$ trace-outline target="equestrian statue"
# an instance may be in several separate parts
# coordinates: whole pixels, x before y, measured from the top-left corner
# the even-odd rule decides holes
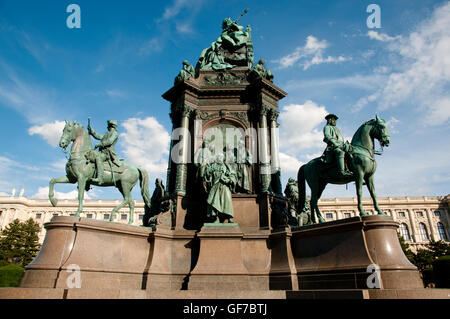
[[[114,148],[119,136],[117,128],[117,120],[107,120],[108,130],[104,135],[97,134],[90,126],[90,120],[88,120],[88,131],[81,125],[75,121],[66,121],[60,141],[59,146],[65,150],[72,143],[70,152],[70,156],[66,165],[66,176],[52,179],[49,185],[49,197],[50,201],[53,206],[57,206],[57,200],[54,196],[54,185],[57,183],[78,183],[78,198],[79,204],[75,217],[79,217],[83,208],[84,192],[89,190],[91,185],[106,187],[114,186],[123,194],[124,200],[118,206],[113,209],[110,215],[110,221],[114,221],[117,211],[127,205],[129,206],[130,212],[128,224],[132,224],[134,215],[134,202],[131,195],[131,191],[139,179],[140,182],[141,194],[144,200],[146,212],[151,206],[150,197],[148,189],[148,175],[145,169],[133,165],[125,161],[120,160]],[[90,135],[100,141],[93,150]]]
[[[374,149],[374,140],[377,139],[382,147],[389,146],[390,139],[387,127],[385,121],[377,116],[361,125],[353,136],[351,143],[345,142],[343,137],[336,125],[337,116],[333,114],[326,115],[327,124],[324,128],[324,141],[328,145],[322,156],[314,159],[303,165],[299,169],[297,178],[299,191],[298,208],[298,213],[304,210],[306,196],[305,181],[307,182],[311,190],[311,196],[310,205],[312,222],[316,224],[316,215],[320,223],[325,221],[318,207],[318,201],[328,183],[337,184],[345,184],[355,181],[360,216],[366,216],[362,206],[362,187],[364,183],[366,184],[374,204],[375,209],[379,215],[385,215],[378,205],[375,190],[373,177],[376,169],[376,163],[374,155],[378,153]]]

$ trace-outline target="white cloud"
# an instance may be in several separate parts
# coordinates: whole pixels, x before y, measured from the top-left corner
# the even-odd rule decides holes
[[[323,55],[324,50],[329,46],[326,40],[319,40],[311,35],[307,37],[305,46],[301,47],[297,47],[293,52],[285,56],[278,60],[274,61],[280,65],[280,68],[285,68],[293,66],[298,62],[299,65],[303,66],[304,71],[313,65],[325,63],[339,63],[353,59],[351,57],[347,57],[341,56],[335,57],[331,56],[325,57]]]
[[[354,88],[361,89],[369,91],[373,90],[375,83],[381,83],[387,80],[387,76],[378,72],[375,74],[371,74],[367,75],[359,74],[348,76],[336,78],[324,78],[304,80],[293,80],[288,82],[286,86],[286,90],[294,90],[308,88],[321,88],[325,87]]]
[[[58,199],[78,199],[78,193],[77,189],[66,193],[64,192],[59,192],[55,191],[55,197]],[[37,192],[33,195],[32,194],[32,198],[41,199],[48,199],[49,197],[48,198],[49,187],[39,187]],[[91,198],[88,194],[88,192],[84,192],[84,199],[91,199]],[[92,191],[90,191],[90,192],[92,196]]]
[[[367,35],[369,38],[383,42],[386,42],[401,39],[401,36],[398,36],[392,37],[388,35],[383,33],[379,33],[376,31],[375,31],[372,30],[368,31]]]
[[[282,152],[281,153],[280,151],[279,156],[281,167],[281,171],[284,176],[287,175],[291,177],[295,177],[296,178],[298,170],[304,163],[300,161],[295,157]]]
[[[195,17],[199,10],[204,0],[175,0],[170,6],[166,7],[162,16],[156,20],[159,25],[163,22],[178,19],[174,23],[177,32],[183,34],[190,34],[194,33],[192,25],[194,21]]]
[[[143,119],[137,118],[131,118],[123,122],[122,125],[125,129],[125,132],[121,133],[119,141],[120,145],[124,148],[124,152],[127,160],[136,165],[145,168],[150,174],[154,174],[159,176],[166,173],[168,156],[169,152],[170,135],[158,121],[153,117],[148,117]]]
[[[165,8],[163,15],[161,18],[161,20],[167,20],[175,17],[180,13],[182,9],[189,5],[190,1],[186,0],[175,0],[173,4],[170,6]]]
[[[55,116],[61,109],[55,101],[55,91],[53,88],[44,86],[40,83],[34,83],[25,79],[26,75],[22,77],[18,75],[14,67],[3,61],[0,56],[0,84],[0,104],[10,108],[21,114],[32,124],[41,124],[47,122]]]
[[[303,105],[295,104],[288,105],[282,108],[279,116],[280,120],[280,148],[284,149],[291,154],[295,154],[299,151],[323,146],[323,133],[318,127],[324,120],[324,118],[328,113],[325,107],[319,105],[312,101],[308,100]]]
[[[381,87],[367,98],[363,98],[356,104],[359,109],[369,103],[377,101],[379,110],[383,110],[408,103],[408,109],[413,108],[424,113],[420,120],[426,125],[438,125],[446,123],[450,118],[450,54],[450,18],[450,1],[440,7],[436,8],[431,17],[418,25],[408,36],[396,37],[398,41],[391,41],[391,37],[372,33],[373,38],[385,39],[387,50],[398,55],[392,63],[396,70],[390,73],[386,82],[381,83]]]
[[[386,124],[388,128],[391,133],[398,133],[398,131],[396,129],[397,124],[401,122],[401,121],[394,117],[391,117],[387,122],[386,120]]]
[[[161,51],[163,46],[162,47],[161,41],[159,38],[155,37],[144,41],[144,43],[140,48],[138,54],[138,55],[143,56],[147,56],[154,52],[159,52]]]
[[[65,124],[65,122],[61,121],[55,121],[50,123],[46,123],[42,125],[38,125],[30,127],[28,131],[29,135],[35,135],[35,134],[39,135],[49,144],[54,147],[58,146],[59,141],[61,137]]]

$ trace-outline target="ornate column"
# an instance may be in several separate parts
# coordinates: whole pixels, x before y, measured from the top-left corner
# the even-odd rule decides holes
[[[407,210],[409,217],[409,218],[411,225],[411,230],[410,228],[411,234],[411,238],[414,243],[420,242],[421,239],[417,231],[415,215],[413,210],[408,208]]]
[[[280,113],[272,108],[269,113],[271,144],[271,178],[272,189],[276,195],[283,196],[283,192],[281,182],[281,168],[279,156],[279,140],[277,124],[277,119]]]
[[[189,147],[190,147],[189,138],[190,140],[189,125],[189,117],[193,110],[189,105],[183,105],[179,110],[181,116],[180,125],[181,132],[180,139],[181,147],[180,145],[179,161],[176,168],[176,173],[175,192],[185,195],[186,191],[187,169],[188,158],[190,151]]]
[[[261,193],[269,192],[268,191],[270,185],[271,177],[271,173],[268,139],[267,116],[271,109],[269,106],[262,104],[259,115],[259,163],[261,179]]]
[[[177,122],[178,116],[172,111],[169,115],[171,119],[172,123],[172,128],[170,144],[169,151],[169,155],[167,172],[166,183],[166,191],[170,193],[172,193],[173,189],[172,182],[172,156],[171,156],[173,145],[173,141],[172,139],[173,133],[177,125]]]
[[[435,222],[433,218],[431,210],[429,208],[425,208],[425,214],[426,214],[429,225],[429,229],[430,237],[431,240],[436,241],[440,240],[440,238],[436,230],[437,229],[437,225],[435,228]]]

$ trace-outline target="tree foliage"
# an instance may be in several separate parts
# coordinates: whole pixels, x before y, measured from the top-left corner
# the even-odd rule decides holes
[[[1,236],[0,241],[0,261],[7,262],[7,263],[19,265],[23,267],[30,263],[37,254],[40,248],[39,239],[38,235],[40,231],[40,225],[31,219],[31,218],[23,222],[16,219],[7,226],[0,233]]]
[[[411,263],[414,263],[414,253],[410,250],[410,246],[399,233],[398,235],[399,241],[402,249],[404,253],[408,259]]]

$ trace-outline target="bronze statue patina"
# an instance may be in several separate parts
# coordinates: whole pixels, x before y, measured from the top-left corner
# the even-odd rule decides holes
[[[236,173],[229,165],[225,163],[225,154],[219,153],[216,157],[214,162],[208,165],[206,171],[205,178],[212,184],[207,198],[207,217],[209,222],[216,223],[232,223],[233,221],[234,213],[232,203],[232,193],[237,183]]]
[[[284,192],[287,199],[288,207],[288,211],[291,217],[297,218],[297,214],[298,192],[298,188],[297,181],[293,178],[289,178],[289,179],[286,185]]]
[[[299,198],[298,187],[297,181],[293,178],[289,178],[284,191],[285,195],[287,199],[289,219],[289,221],[295,220],[294,226],[303,226],[311,224],[311,216],[310,212],[309,203],[310,197],[306,196],[303,209],[302,211],[297,211],[298,207],[298,202]]]
[[[347,144],[348,148],[347,162],[349,170],[353,173],[342,175],[341,171],[342,165],[337,163],[325,163],[321,157],[312,160],[306,164],[301,166],[298,172],[298,182],[299,192],[298,211],[302,211],[304,206],[306,193],[305,186],[305,180],[311,189],[311,200],[310,202],[312,223],[316,222],[316,214],[319,222],[325,221],[318,207],[318,201],[323,191],[328,183],[337,184],[344,184],[355,181],[358,201],[358,209],[361,217],[367,215],[364,211],[362,205],[362,188],[363,182],[365,182],[373,201],[375,208],[379,215],[385,215],[379,207],[377,202],[373,178],[376,168],[376,162],[374,156],[374,139],[377,139],[382,147],[389,146],[390,139],[387,127],[385,121],[377,117],[364,123],[357,130],[352,139],[351,144]],[[340,145],[341,141],[332,145]]]
[[[131,191],[139,179],[140,181],[141,193],[147,209],[151,206],[148,188],[148,175],[145,169],[136,167],[125,161],[119,161],[113,147],[117,140],[117,121],[108,121],[108,126],[116,129],[109,130],[104,136],[97,135],[93,130],[89,131],[102,141],[96,147],[100,149],[100,154],[93,153],[91,138],[87,131],[83,126],[76,122],[66,122],[59,144],[64,150],[72,143],[70,153],[70,157],[66,165],[66,176],[52,179],[49,185],[49,197],[50,201],[53,206],[57,206],[57,200],[54,196],[54,185],[57,183],[78,183],[78,197],[79,205],[75,216],[79,217],[83,210],[84,191],[90,189],[90,185],[105,186],[116,186],[122,194],[125,200],[112,210],[109,221],[113,221],[118,210],[127,205],[130,207],[129,224],[133,224],[134,210],[134,203],[132,199]],[[104,159],[111,165],[104,165],[104,170],[102,182],[95,178],[95,166],[92,160],[92,156]]]
[[[88,121],[88,131],[91,136],[100,141],[100,143],[96,144],[93,150],[87,153],[87,158],[94,162],[96,165],[97,174],[97,178],[93,178],[92,181],[101,185],[104,180],[104,163],[108,163],[111,170],[112,174],[114,174],[113,164],[118,168],[122,167],[123,162],[119,159],[114,147],[117,142],[119,136],[117,126],[117,120],[107,120],[107,132],[103,135],[98,134],[90,127],[90,118]]]
[[[252,184],[250,174],[250,168],[252,164],[252,158],[251,153],[245,146],[245,142],[240,139],[238,143],[237,154],[237,167],[238,183],[239,191],[243,193],[251,193]]]
[[[206,193],[209,191],[209,180],[205,177],[206,170],[208,166],[214,159],[212,154],[214,147],[208,140],[204,140],[200,148],[196,152],[194,156],[194,165],[196,168],[196,178],[202,185]]]
[[[254,67],[252,71],[253,72],[259,76],[268,80],[272,82],[274,77],[270,70],[266,69],[264,65],[265,62],[264,59],[260,59],[256,65]]]
[[[338,169],[339,173],[343,176],[351,176],[352,173],[345,167],[345,158],[346,148],[348,148],[340,131],[336,125],[336,122],[338,118],[335,114],[329,114],[324,118],[328,121],[323,130],[324,136],[323,140],[327,145],[327,146],[321,159],[326,163],[333,163],[333,161],[337,161]]]
[[[163,210],[162,206],[162,202],[165,197],[165,188],[162,179],[158,178],[155,181],[155,188],[151,198],[151,204],[149,209],[145,209],[145,213],[143,217],[143,226],[151,226],[156,224],[157,217]]]
[[[182,64],[183,66],[179,73],[174,80],[174,84],[176,84],[186,79],[188,79],[194,77],[195,77],[195,72],[196,74],[194,67],[186,60],[184,60]]]
[[[242,26],[237,23],[239,19],[234,21],[230,18],[225,18],[222,23],[222,34],[212,43],[210,47],[204,49],[201,53],[196,66],[197,74],[200,69],[227,70],[237,66],[249,66],[253,64],[253,46],[251,38],[251,29],[248,25],[245,31],[243,26]]]

